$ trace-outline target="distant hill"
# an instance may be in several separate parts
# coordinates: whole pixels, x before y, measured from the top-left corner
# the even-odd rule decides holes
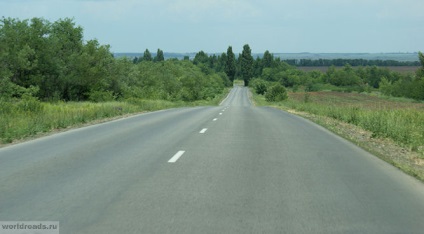
[[[314,60],[321,59],[354,59],[377,60],[384,60],[407,61],[419,61],[418,57],[418,53],[273,53],[275,57],[279,57],[283,60],[290,59],[310,59]],[[164,52],[165,59],[178,58],[176,59],[182,60],[185,56],[189,56],[190,60],[194,58],[196,54],[195,52],[189,53],[174,53]],[[114,53],[114,57],[127,57],[131,59],[138,57],[142,57],[144,53]],[[252,54],[254,58],[258,57],[262,57],[263,53],[255,53],[257,54]],[[207,53],[210,55],[219,55],[222,53]],[[156,53],[152,53],[152,56],[156,56]]]
[[[189,56],[190,59],[194,59],[196,53],[174,53],[164,52],[164,58],[167,59],[176,58],[180,60],[184,59],[185,56]],[[114,56],[117,58],[123,57],[127,57],[131,59],[133,59],[136,57],[143,57],[143,53],[114,53]],[[151,53],[153,58],[154,57],[156,56],[156,53]]]

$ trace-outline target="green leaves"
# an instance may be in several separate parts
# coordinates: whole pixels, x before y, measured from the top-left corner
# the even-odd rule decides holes
[[[154,61],[159,62],[166,60],[164,58],[164,54],[162,50],[160,49],[158,49],[157,52],[157,54],[154,60]]]
[[[247,44],[245,45],[244,45],[240,60],[241,72],[242,79],[243,79],[246,86],[248,86],[249,82],[249,81],[253,76],[253,58],[251,54],[251,50],[248,44]]]
[[[285,88],[281,84],[277,83],[268,90],[265,95],[266,101],[271,102],[276,102],[284,100],[288,98],[287,92]]]
[[[143,55],[143,61],[150,61],[154,60],[152,58],[152,56],[149,50],[147,49],[146,49]]]
[[[236,61],[235,56],[232,50],[232,48],[230,45],[227,50],[226,58],[225,71],[225,72],[232,83],[234,81],[236,73]]]

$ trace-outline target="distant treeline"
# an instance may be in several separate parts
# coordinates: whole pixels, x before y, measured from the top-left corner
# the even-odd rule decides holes
[[[420,61],[406,61],[384,60],[377,60],[355,59],[287,59],[283,61],[290,65],[294,66],[303,67],[307,66],[318,67],[340,66],[344,66],[344,65],[348,64],[352,66],[420,66]]]
[[[328,90],[350,92],[354,91],[359,92],[368,92],[377,91],[388,96],[405,97],[420,100],[424,100],[424,55],[418,52],[419,65],[420,67],[415,74],[402,74],[388,69],[383,66],[360,64],[358,68],[354,69],[350,63],[356,60],[346,60],[348,59],[332,60],[340,62],[332,65],[329,63],[320,66],[330,66],[326,72],[316,71],[305,72],[298,69],[292,64],[288,63],[287,60],[282,61],[266,51],[263,58],[257,58],[253,64],[253,79],[250,84],[258,94],[265,94],[277,83],[278,83],[295,91],[299,90],[312,91]],[[336,69],[336,65],[344,67],[341,69]],[[313,65],[304,63],[304,67]]]

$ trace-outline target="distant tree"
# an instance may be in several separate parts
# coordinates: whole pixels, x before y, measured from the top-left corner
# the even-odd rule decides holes
[[[235,56],[232,50],[232,48],[230,45],[227,50],[226,59],[225,72],[230,80],[231,81],[233,82],[235,78],[236,72],[236,61]]]
[[[421,66],[417,72],[417,76],[423,78],[424,78],[424,54],[421,52],[419,52],[418,55],[419,55],[419,59]]]
[[[272,65],[274,58],[273,60],[273,55],[267,50],[266,50],[263,57],[262,61],[263,65],[264,68],[268,68],[272,67]]]
[[[417,100],[424,100],[424,57],[423,53],[419,52],[419,60],[421,65],[422,66],[418,69],[416,78],[414,81],[412,86],[411,97]]]
[[[245,45],[244,45],[241,57],[240,66],[241,64],[241,73],[242,79],[243,79],[246,86],[248,86],[249,80],[252,78],[253,74],[253,58],[251,54],[251,50],[248,44],[247,44]]]
[[[152,61],[152,56],[149,50],[147,49],[146,49],[143,55],[143,61]]]
[[[258,56],[257,56],[253,63],[253,77],[260,77],[262,73],[263,69],[263,63],[262,59]]]
[[[227,56],[226,53],[222,53],[221,55],[217,57],[217,60],[215,65],[214,68],[216,72],[224,72],[225,74],[225,69],[227,60]]]
[[[195,56],[193,62],[196,65],[201,64],[199,63],[208,64],[209,60],[209,58],[207,54],[203,51],[199,51]]]
[[[188,61],[190,60],[189,56],[185,55],[187,56],[184,56],[183,60]]]
[[[164,61],[164,54],[162,50],[160,49],[158,49],[157,52],[157,54],[154,60],[157,62]]]

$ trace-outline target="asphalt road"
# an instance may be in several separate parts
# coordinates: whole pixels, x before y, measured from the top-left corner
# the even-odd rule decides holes
[[[424,233],[424,185],[419,182],[334,134],[306,120],[276,109],[255,107],[250,104],[247,88],[235,87],[221,106],[173,109],[145,114],[74,130],[0,149],[0,221],[60,221],[60,234],[71,233]]]

